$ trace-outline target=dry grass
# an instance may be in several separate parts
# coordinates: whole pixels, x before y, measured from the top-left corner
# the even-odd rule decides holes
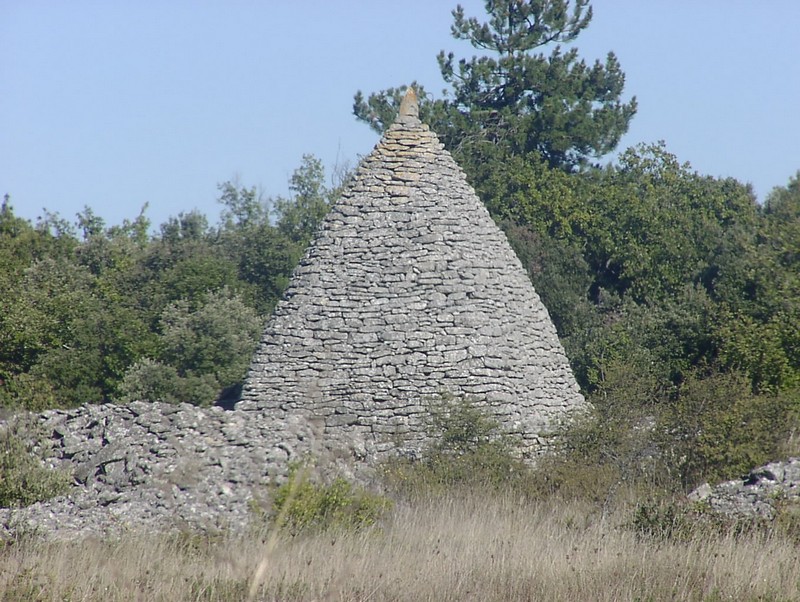
[[[256,600],[434,600],[545,600],[549,601],[674,600],[800,600],[800,556],[791,542],[769,535],[703,537],[681,543],[642,540],[624,525],[630,512],[604,517],[578,504],[524,503],[513,500],[468,496],[398,505],[384,526],[357,533],[312,535],[278,540],[275,549],[264,559],[268,534],[215,539],[191,537],[130,538],[115,542],[88,541],[69,544],[17,543],[0,550],[0,600],[22,602],[36,600],[171,601],[245,601],[257,566],[264,565],[263,585],[257,590]]]

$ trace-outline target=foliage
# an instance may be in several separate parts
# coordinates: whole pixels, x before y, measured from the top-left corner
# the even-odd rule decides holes
[[[480,165],[482,158],[537,153],[551,166],[569,169],[587,162],[588,158],[601,156],[614,149],[636,111],[636,99],[626,104],[620,101],[624,86],[624,75],[614,54],[609,53],[604,63],[598,61],[591,67],[578,58],[578,49],[562,50],[561,44],[571,44],[591,22],[592,12],[587,0],[578,0],[571,6],[570,0],[527,1],[503,0],[486,2],[487,23],[466,16],[460,5],[453,12],[454,22],[450,30],[454,38],[469,41],[473,47],[486,51],[489,55],[456,61],[453,53],[440,52],[437,58],[443,79],[452,88],[452,98],[431,101],[421,89],[421,116],[428,119],[447,147],[474,166]],[[380,131],[390,124],[397,109],[400,88],[392,88],[364,98],[360,91],[355,97],[354,114]],[[556,44],[549,55],[537,52],[540,48]]]
[[[598,286],[629,296],[640,303],[660,302],[686,283],[701,282],[703,274],[709,269],[708,261],[729,230],[738,225],[746,227],[756,220],[756,205],[748,189],[734,181],[709,179],[692,172],[688,164],[679,164],[676,157],[659,144],[630,149],[621,156],[619,168],[606,170],[595,175],[594,205],[597,209],[589,243],[591,247],[586,258],[598,274]]]
[[[633,530],[642,537],[659,540],[686,539],[692,535],[694,523],[689,517],[687,510],[673,501],[658,500],[640,503],[635,507],[630,525]]]
[[[789,395],[754,394],[747,379],[736,373],[719,373],[713,371],[709,374],[693,372],[678,389],[674,401],[666,406],[662,418],[664,435],[668,436],[669,446],[665,446],[665,460],[677,470],[682,487],[687,490],[705,481],[714,482],[736,477],[773,459],[797,420],[797,407],[790,403]]]
[[[6,294],[0,296],[0,404],[16,408],[40,409],[103,401],[149,398],[210,404],[223,390],[234,390],[243,377],[265,318],[276,304],[319,221],[339,192],[339,186],[326,187],[320,162],[308,154],[290,182],[293,198],[264,201],[255,189],[227,183],[220,186],[223,209],[219,225],[211,226],[206,216],[194,210],[169,219],[153,234],[143,208],[137,218],[109,227],[87,206],[73,224],[50,212],[35,225],[15,216],[8,196],[0,208],[0,283]]]
[[[513,246],[550,311],[581,386],[590,394],[601,383],[604,364],[634,355],[648,358],[664,387],[677,385],[691,369],[721,360],[722,368],[747,371],[757,389],[768,391],[794,386],[797,375],[795,314],[796,284],[770,255],[766,226],[749,188],[733,180],[702,177],[667,151],[663,143],[627,149],[618,165],[573,175],[550,169],[536,155],[517,155],[497,167],[478,186],[490,210],[503,225]]]
[[[158,359],[144,358],[129,367],[120,385],[119,400],[126,401],[141,399],[159,400],[169,402],[186,401],[204,406],[218,399],[223,390],[242,381],[261,333],[262,323],[255,311],[244,304],[241,299],[226,289],[207,294],[204,304],[194,309],[188,299],[175,302],[165,308],[161,320],[160,352]]]
[[[636,504],[628,527],[644,540],[667,541],[678,543],[686,543],[694,540],[721,537],[744,538],[771,531],[773,526],[772,522],[756,517],[737,517],[709,511],[708,507],[702,503],[687,503],[682,500],[667,498],[645,500]]]
[[[800,279],[800,208],[800,173],[785,186],[775,188],[760,213],[760,220],[750,232],[736,232],[742,248],[737,252],[727,249],[720,253],[713,277],[713,294],[721,307],[714,339],[720,349],[720,359],[726,367],[747,371],[756,390],[772,392],[800,387]]]
[[[339,190],[326,187],[324,183],[324,171],[321,161],[312,155],[303,155],[301,166],[295,170],[290,179],[290,190],[294,193],[294,197],[290,199],[278,198],[274,200],[275,209],[278,219],[277,224],[279,231],[304,247],[309,243],[322,220],[328,212],[334,199],[338,196]]]
[[[384,473],[388,487],[401,495],[414,497],[440,494],[449,490],[460,489],[490,490],[494,491],[513,490],[523,492],[530,484],[531,471],[522,459],[514,438],[502,430],[499,424],[490,414],[488,409],[477,405],[469,399],[444,396],[441,401],[431,404],[426,421],[429,439],[434,442],[423,450],[418,458],[397,458],[387,463]]]
[[[505,231],[512,247],[530,276],[536,290],[540,296],[562,340],[579,335],[600,322],[600,315],[589,299],[589,291],[592,284],[592,280],[588,265],[584,259],[579,247],[564,239],[543,234],[530,226],[515,225],[504,221],[501,225]],[[570,352],[569,357],[575,356]]]
[[[745,376],[737,373],[721,372],[717,369],[691,370],[680,386],[666,386],[647,358],[634,356],[607,363],[598,387],[588,398],[592,409],[565,426],[556,439],[556,454],[539,462],[544,493],[606,505],[623,495],[645,493],[656,498],[690,490],[703,482],[716,482],[736,477],[776,457],[797,423],[797,406],[790,395],[754,394]]]
[[[64,471],[50,469],[43,465],[42,460],[33,453],[34,447],[43,439],[32,422],[21,419],[15,419],[0,428],[0,507],[10,507],[25,506],[57,496],[65,492],[71,481],[70,475]]]
[[[540,490],[543,495],[569,499],[580,499],[604,506],[614,502],[617,497],[640,491],[664,491],[671,487],[671,476],[660,461],[656,423],[663,392],[655,374],[647,369],[649,362],[646,357],[631,355],[626,360],[616,359],[605,364],[601,381],[594,393],[586,398],[590,405],[587,411],[564,424],[553,439],[553,454],[540,460],[537,466]]]
[[[242,295],[254,297],[253,304],[262,314],[269,314],[286,287],[293,270],[330,207],[341,192],[341,182],[331,187],[325,186],[325,174],[320,160],[312,155],[304,155],[301,164],[291,176],[289,186],[293,197],[262,199],[255,189],[237,186],[229,182],[220,185],[221,194],[220,201],[226,208],[223,213],[224,224],[219,233],[219,240],[227,256],[235,259],[240,283],[246,283],[248,288],[242,291]],[[346,171],[338,176],[342,181],[348,177]],[[270,216],[275,217],[276,223],[271,223]]]
[[[157,402],[176,403],[181,401],[182,382],[175,367],[161,363],[162,362],[145,357],[130,366],[126,371],[118,389],[118,401],[125,403],[141,400],[145,400]],[[206,401],[212,397],[205,397]]]
[[[305,478],[302,470],[296,466],[291,470],[288,481],[277,488],[273,496],[270,518],[279,528],[284,528],[295,535],[308,530],[319,531],[331,530],[338,531],[351,531],[374,525],[391,508],[391,502],[386,498],[353,485],[342,477],[338,477],[328,484],[315,483]]]
[[[771,540],[783,540],[795,546],[800,542],[800,505],[795,501],[776,500],[775,505],[775,516],[770,519],[760,516],[730,515],[714,511],[704,502],[690,502],[681,498],[666,498],[664,499],[648,499],[638,502],[634,507],[631,520],[626,526],[635,532],[642,540],[668,541],[674,543],[686,543],[692,541],[720,538],[732,539],[739,543],[753,537],[759,537]]]
[[[162,330],[163,359],[177,368],[181,377],[197,373],[210,374],[224,387],[242,379],[261,333],[262,323],[255,311],[245,305],[241,299],[226,289],[208,294],[203,305],[193,310],[190,302],[183,300],[170,304],[164,311],[161,318]]]

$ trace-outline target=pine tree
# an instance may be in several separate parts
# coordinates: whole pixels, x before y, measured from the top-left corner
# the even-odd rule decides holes
[[[421,118],[430,123],[450,151],[476,166],[504,156],[536,154],[552,166],[571,170],[613,150],[627,129],[636,109],[636,98],[624,104],[621,99],[626,79],[614,54],[609,52],[604,63],[597,61],[591,67],[579,58],[577,49],[561,47],[573,42],[591,21],[593,11],[586,0],[543,0],[486,0],[487,23],[466,16],[460,5],[453,12],[452,36],[470,42],[475,48],[487,51],[487,55],[457,60],[453,53],[440,52],[437,58],[443,79],[450,87],[442,99],[434,99],[419,86],[417,91],[422,100],[420,110]],[[355,95],[354,114],[380,132],[392,122],[405,86],[372,93],[366,100],[360,91]],[[554,46],[549,56],[540,51],[545,47]]]

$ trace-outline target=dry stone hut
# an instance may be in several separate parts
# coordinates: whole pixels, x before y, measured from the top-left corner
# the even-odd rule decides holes
[[[548,430],[571,410],[584,404],[549,316],[508,243],[435,135],[419,121],[414,93],[408,93],[398,119],[359,168],[349,189],[328,215],[268,325],[246,381],[243,397],[234,410],[139,402],[125,406],[107,405],[48,411],[38,417],[50,466],[69,470],[75,481],[67,495],[21,509],[0,509],[0,538],[31,527],[58,538],[124,532],[133,528],[159,531],[174,528],[246,528],[253,500],[265,496],[265,486],[285,478],[290,463],[311,451],[320,458],[320,469],[369,479],[371,463],[397,450],[417,451],[425,439],[422,416],[443,393],[468,397],[488,407],[508,429],[520,434],[532,454],[542,450]]]
[[[396,447],[418,450],[426,435],[420,419],[430,403],[445,394],[466,397],[486,406],[506,428],[519,434],[532,454],[544,448],[544,437],[558,419],[584,403],[548,313],[507,240],[467,182],[462,171],[431,130],[419,120],[416,97],[410,89],[402,103],[398,118],[358,169],[348,189],[328,214],[268,325],[249,372],[238,409],[306,415],[323,424],[325,442],[347,447],[358,457],[375,460]]]

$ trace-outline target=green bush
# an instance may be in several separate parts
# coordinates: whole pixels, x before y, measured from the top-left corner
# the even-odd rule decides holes
[[[671,501],[648,501],[637,504],[633,512],[633,516],[629,526],[640,536],[650,539],[666,540],[675,539],[687,539],[692,533],[692,522],[689,517],[689,512],[683,507]]]
[[[772,527],[772,533],[785,537],[797,545],[800,545],[800,503],[796,500],[791,501],[785,500],[779,500],[776,504],[776,515]]]
[[[614,360],[606,364],[596,390],[588,396],[592,410],[567,425],[556,439],[554,454],[541,460],[537,467],[544,493],[556,494],[569,499],[578,498],[605,505],[617,499],[623,502],[630,494],[666,497],[691,490],[703,481],[716,482],[736,477],[779,456],[797,422],[796,410],[789,394],[754,394],[746,375],[712,369],[689,371],[680,386],[667,386],[659,376],[647,370],[647,362],[637,361],[635,355],[624,362]]]
[[[503,431],[500,425],[486,410],[468,399],[445,397],[440,401],[431,405],[427,418],[428,438],[435,443],[423,450],[419,458],[396,458],[386,463],[384,473],[387,487],[395,493],[405,496],[421,496],[436,495],[448,490],[457,489],[500,491],[514,490],[522,493],[532,486],[533,473],[522,459],[520,450],[515,439]]]
[[[19,411],[39,412],[44,410],[61,406],[54,388],[48,380],[29,373],[22,373],[7,376],[0,390],[0,406]]]
[[[66,491],[71,481],[70,475],[65,471],[53,470],[44,466],[39,458],[32,454],[36,439],[41,440],[40,434],[27,420],[15,419],[0,429],[0,507],[22,507],[60,495]]]
[[[118,400],[122,403],[129,403],[133,401],[154,401],[172,403],[180,402],[181,380],[175,368],[149,358],[143,358],[128,368],[118,388]]]
[[[565,423],[553,439],[553,453],[539,460],[536,468],[540,495],[547,496],[553,495],[567,499],[578,499],[604,506],[631,494],[636,495],[642,490],[669,491],[669,476],[659,464],[659,453],[655,423],[660,410],[657,403],[661,394],[658,379],[644,367],[648,363],[634,355],[626,355],[626,361],[612,359],[603,366],[602,377],[597,388],[587,399],[591,404],[588,410]]]
[[[124,403],[136,400],[161,401],[172,403],[187,402],[197,405],[209,405],[219,398],[225,390],[242,382],[259,339],[262,325],[259,316],[235,294],[227,289],[209,293],[203,304],[196,308],[187,300],[175,301],[163,311],[161,320],[162,334],[160,340],[163,352],[155,359],[145,357],[128,367],[118,387],[116,400]]]
[[[683,543],[695,540],[707,540],[712,538],[745,537],[760,535],[769,537],[782,536],[796,541],[798,524],[795,516],[789,513],[782,517],[780,507],[777,517],[771,520],[760,516],[747,516],[727,514],[714,511],[705,503],[687,503],[685,499],[663,498],[640,501],[635,505],[631,520],[626,526],[635,532],[640,538],[652,540]]]
[[[746,375],[733,372],[712,372],[706,375],[696,372],[689,375],[669,404],[665,406],[661,419],[664,436],[664,461],[674,467],[680,480],[680,485],[687,491],[704,481],[715,482],[736,477],[775,458],[797,422],[796,410],[789,394],[754,394]]]
[[[294,466],[286,483],[277,488],[272,499],[272,507],[269,516],[270,522],[279,528],[288,530],[293,535],[309,530],[338,530],[351,531],[374,525],[391,506],[389,499],[353,485],[339,476],[328,484],[314,483],[307,479],[302,469]]]

